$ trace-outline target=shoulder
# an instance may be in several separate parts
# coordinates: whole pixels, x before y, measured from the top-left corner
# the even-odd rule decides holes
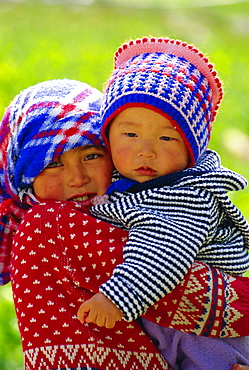
[[[35,225],[37,223],[42,224],[45,226],[48,221],[53,226],[64,221],[68,224],[70,218],[74,216],[84,215],[89,217],[89,211],[85,208],[75,202],[64,201],[45,201],[35,205],[30,208],[26,213],[22,222],[23,223],[27,223],[32,222],[32,225]]]

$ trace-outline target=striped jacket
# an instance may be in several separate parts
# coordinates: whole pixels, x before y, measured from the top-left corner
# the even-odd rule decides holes
[[[114,190],[110,197],[110,203],[93,206],[92,211],[93,215],[115,225],[129,230],[129,239],[123,250],[124,262],[116,267],[111,278],[105,283],[101,285],[100,290],[122,310],[127,321],[132,321],[144,313],[146,309],[172,290],[184,277],[195,260],[202,261],[231,275],[238,275],[244,273],[249,267],[249,225],[239,210],[232,203],[226,194],[230,191],[242,190],[246,185],[246,180],[241,176],[221,166],[219,156],[213,151],[208,150],[199,160],[195,166],[180,172],[168,175],[142,183],[131,183],[121,179],[113,184]]]

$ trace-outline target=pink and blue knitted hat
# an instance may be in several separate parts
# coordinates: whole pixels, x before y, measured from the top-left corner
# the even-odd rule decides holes
[[[130,107],[142,107],[154,110],[169,119],[182,136],[188,148],[192,166],[207,148],[213,122],[223,96],[222,85],[213,66],[203,54],[193,46],[181,41],[164,38],[143,38],[123,44],[116,52],[114,60],[114,70],[107,83],[102,109],[103,136],[108,146],[108,126],[114,117],[123,110]]]
[[[26,194],[22,200],[22,193],[31,187],[36,176],[56,157],[76,147],[86,145],[104,145],[101,136],[100,108],[102,97],[101,93],[87,84],[73,80],[62,79],[42,82],[28,88],[18,94],[8,108],[0,124],[0,286],[10,281],[10,259],[13,229],[15,231],[29,206],[26,201]]]

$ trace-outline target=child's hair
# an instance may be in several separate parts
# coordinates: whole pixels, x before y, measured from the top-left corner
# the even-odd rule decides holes
[[[99,115],[102,93],[85,83],[73,80],[63,79],[59,80],[52,80],[39,83],[26,89],[16,96],[8,108],[0,124],[0,248],[0,285],[9,281],[9,260],[12,238],[9,239],[10,229],[16,230],[20,221],[29,207],[26,202],[33,196],[30,190],[35,177],[52,161],[60,155],[76,147],[87,145],[104,145],[100,133],[101,128]]]
[[[207,147],[210,138],[211,128],[223,95],[221,82],[212,66],[203,54],[193,46],[178,40],[173,40],[166,38],[143,38],[123,44],[116,52],[114,62],[114,70],[107,83],[102,110],[102,121],[103,127],[102,134],[108,146],[108,131],[109,125],[113,118],[124,109],[131,107],[142,107],[154,110],[169,119],[182,136],[188,148],[191,159],[191,166],[195,163]]]

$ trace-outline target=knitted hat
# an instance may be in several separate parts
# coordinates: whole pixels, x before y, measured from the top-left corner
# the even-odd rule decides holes
[[[38,174],[56,157],[73,148],[84,145],[101,145],[99,112],[102,95],[99,91],[82,82],[64,79],[41,82],[23,91],[15,98],[8,108],[0,125],[0,201],[1,199],[1,192],[6,191],[9,197],[16,199],[21,190],[31,185]]]
[[[76,147],[86,145],[103,145],[100,133],[100,117],[99,113],[102,95],[99,91],[84,83],[73,80],[62,79],[42,82],[28,88],[18,94],[8,108],[0,124],[0,258],[0,285],[9,281],[9,261],[12,239],[12,231],[17,228],[28,207],[25,199],[20,199],[23,191],[31,186],[36,176],[56,157]]]
[[[210,138],[211,128],[223,95],[221,82],[207,58],[193,46],[178,40],[171,40],[167,38],[143,38],[123,44],[116,52],[114,60],[114,70],[107,84],[102,109],[102,120],[103,126],[102,135],[108,145],[108,125],[117,114],[129,107],[142,107],[154,110],[167,118],[180,133],[189,151],[192,166],[206,149]]]

